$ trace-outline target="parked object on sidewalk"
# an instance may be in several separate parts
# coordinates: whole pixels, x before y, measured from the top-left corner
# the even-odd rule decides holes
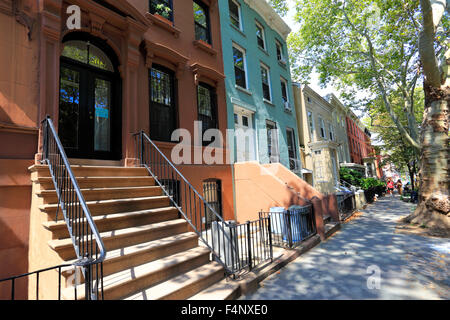
[[[313,208],[311,204],[306,206],[294,206],[281,212],[260,212],[259,215],[260,218],[270,217],[271,230],[272,234],[272,244],[275,246],[293,248],[316,233],[316,229]]]

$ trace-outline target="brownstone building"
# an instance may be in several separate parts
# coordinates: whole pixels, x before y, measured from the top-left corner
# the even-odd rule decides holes
[[[32,185],[28,168],[42,159],[43,136],[41,122],[49,115],[72,164],[98,166],[139,166],[135,136],[142,129],[168,157],[176,142],[171,141],[171,132],[180,127],[194,134],[194,121],[200,121],[204,128],[219,128],[225,137],[227,122],[219,15],[217,0],[132,1],[116,0],[0,0],[0,259],[1,263],[0,278],[45,266],[34,263],[28,253],[34,226],[30,226],[30,209],[32,194]],[[220,202],[216,208],[226,220],[234,218],[231,166],[224,164],[206,165],[201,162],[194,165],[179,165],[179,169],[196,190],[204,194],[206,185],[216,184],[216,200]],[[69,29],[74,12],[73,5],[80,9],[81,23],[79,28]],[[225,162],[228,150],[224,148],[221,155]],[[163,10],[151,4],[164,4]],[[205,149],[201,144],[195,148]]]

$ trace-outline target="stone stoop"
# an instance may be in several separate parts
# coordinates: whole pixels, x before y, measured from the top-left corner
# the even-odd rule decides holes
[[[179,217],[179,213],[145,168],[106,166],[71,165],[72,169],[107,250],[103,268],[104,278],[103,283],[105,299],[185,299],[198,297],[215,291],[219,292],[225,275],[225,270],[219,263],[212,261],[209,249],[199,245],[198,237],[192,230],[184,219]],[[57,197],[48,167],[44,165],[34,165],[30,168],[33,185],[33,195],[32,214],[39,217],[31,227],[36,227],[39,223],[41,230],[34,232],[41,240],[41,246],[46,241],[46,248],[35,248],[33,252],[39,251],[37,260],[45,260],[47,255],[53,261],[64,263],[74,262],[76,258],[74,248],[61,212],[58,213],[58,221],[54,221],[58,207]],[[75,299],[75,290],[71,283],[73,268],[63,271],[63,282],[62,298],[67,299]],[[84,285],[76,285],[77,299],[84,299]],[[41,282],[42,291],[46,283]]]

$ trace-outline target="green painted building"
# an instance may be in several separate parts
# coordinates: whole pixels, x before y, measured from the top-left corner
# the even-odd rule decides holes
[[[225,75],[229,129],[235,129],[235,138],[229,138],[233,162],[257,161],[262,164],[273,162],[279,162],[301,176],[301,164],[299,160],[298,137],[289,63],[286,42],[286,38],[290,31],[287,25],[265,0],[218,0],[219,6]],[[269,129],[278,129],[276,132]]]

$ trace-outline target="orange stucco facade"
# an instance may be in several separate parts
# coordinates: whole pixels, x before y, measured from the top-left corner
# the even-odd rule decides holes
[[[105,43],[114,53],[118,62],[117,69],[120,75],[121,151],[120,164],[126,166],[139,165],[134,134],[142,130],[148,133],[152,130],[149,119],[149,68],[157,64],[173,71],[176,80],[177,114],[177,126],[194,134],[194,121],[198,120],[197,85],[201,82],[214,88],[217,98],[217,124],[224,137],[227,126],[227,120],[219,14],[216,0],[202,0],[209,9],[211,45],[195,39],[194,20],[191,1],[173,1],[173,24],[149,13],[148,1],[118,1],[56,0],[22,1],[0,0],[0,211],[0,278],[28,271],[28,253],[31,193],[30,174],[26,168],[42,159],[42,139],[40,123],[48,114],[56,125],[59,115],[60,58],[66,38],[79,33]],[[208,165],[204,163],[180,165],[178,169],[201,194],[203,181],[214,178],[221,181],[222,215],[227,220],[235,219],[233,196],[232,169],[225,160],[228,155],[227,146],[222,151],[223,164]],[[81,29],[69,30],[66,23],[68,17],[67,10],[68,5],[78,5],[81,10]],[[163,152],[169,156],[176,142],[156,142]],[[8,289],[0,289],[0,296],[8,295]]]

